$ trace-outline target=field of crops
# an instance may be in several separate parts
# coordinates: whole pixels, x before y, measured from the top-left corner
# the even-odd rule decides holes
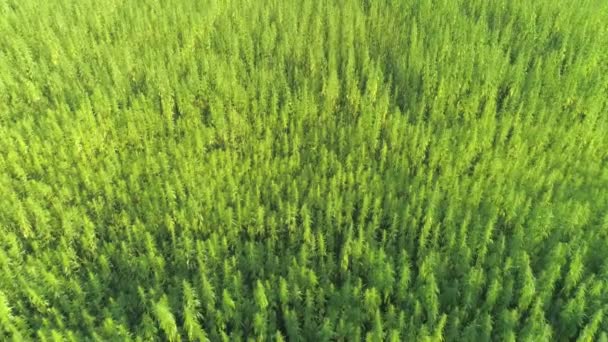
[[[608,341],[608,2],[604,0],[332,0],[98,0],[0,0],[0,341]]]

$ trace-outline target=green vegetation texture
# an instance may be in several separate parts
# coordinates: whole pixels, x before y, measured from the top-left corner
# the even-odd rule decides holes
[[[150,0],[1,0],[0,5],[0,341],[608,341],[608,2],[604,0],[334,0]]]

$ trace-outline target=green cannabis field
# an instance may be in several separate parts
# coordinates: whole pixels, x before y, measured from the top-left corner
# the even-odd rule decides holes
[[[100,0],[1,0],[0,5],[0,341],[608,341],[608,2],[601,0],[333,0]]]

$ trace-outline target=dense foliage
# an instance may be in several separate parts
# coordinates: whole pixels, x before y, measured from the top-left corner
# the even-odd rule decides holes
[[[185,341],[294,340],[489,341],[608,340],[608,3],[604,0],[420,0],[300,0],[139,0],[4,0],[0,2],[0,340],[81,341]]]

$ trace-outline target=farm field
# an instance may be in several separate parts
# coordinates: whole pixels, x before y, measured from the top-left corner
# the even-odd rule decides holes
[[[608,3],[604,0],[419,0],[172,0],[131,1],[125,0],[0,0],[0,341],[584,341],[608,341]]]

